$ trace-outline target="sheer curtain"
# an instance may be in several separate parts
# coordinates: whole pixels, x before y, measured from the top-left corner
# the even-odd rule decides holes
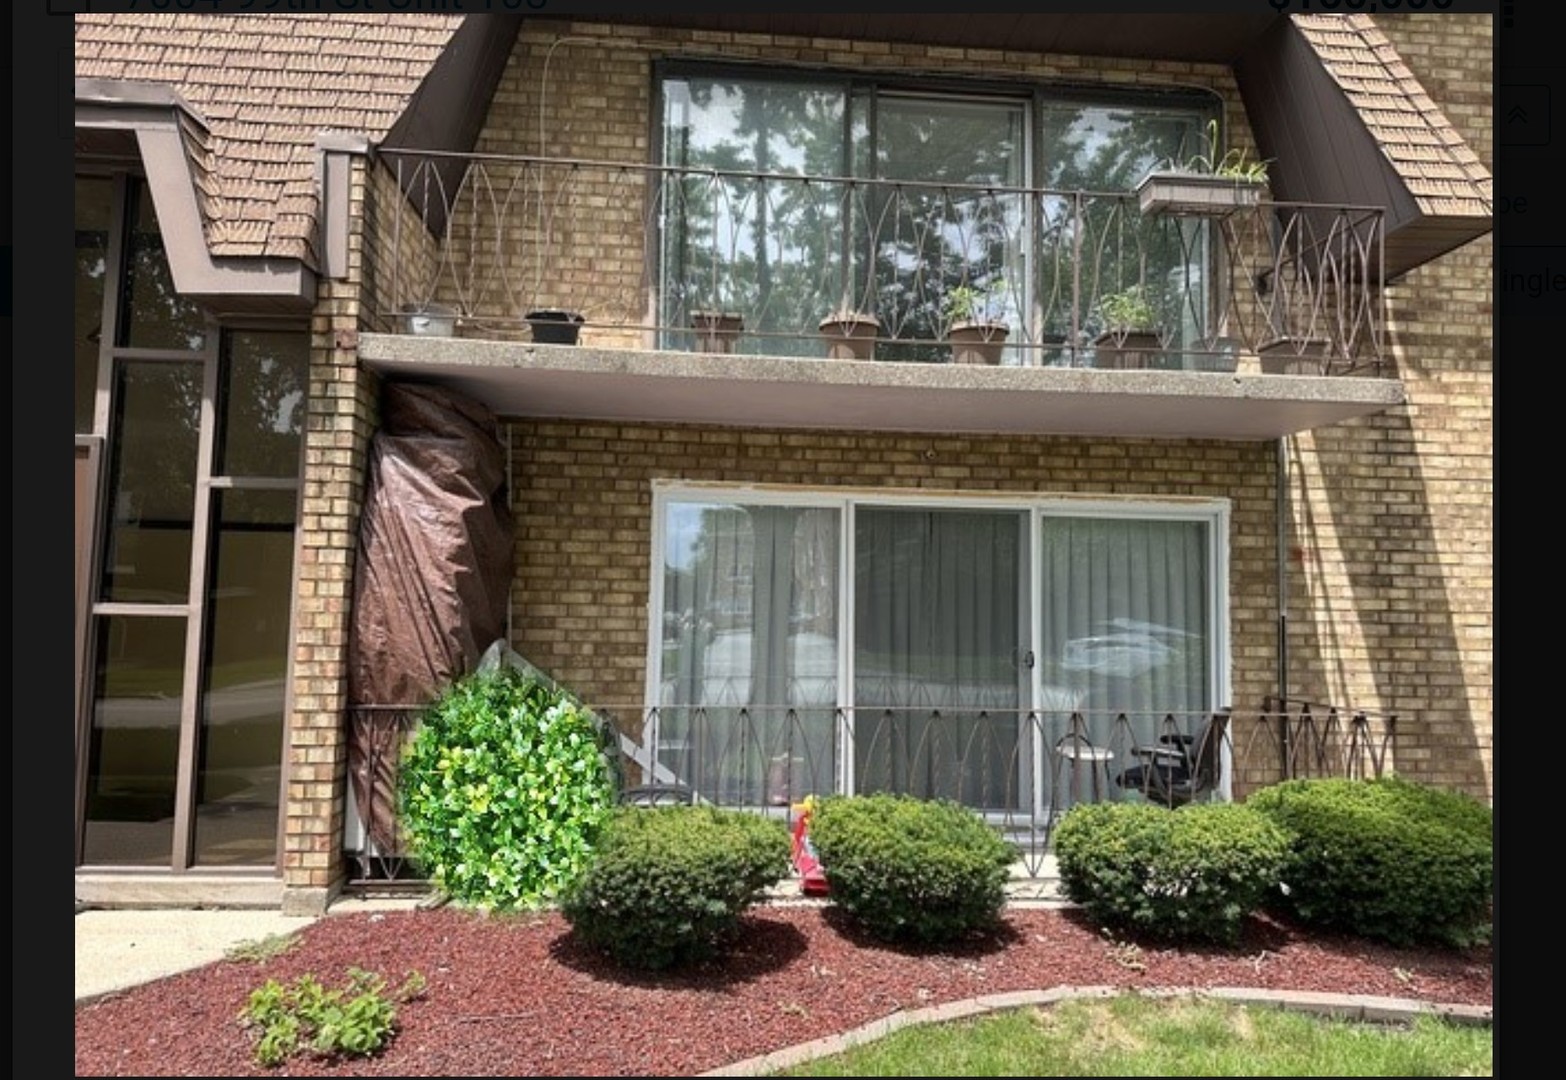
[[[1024,518],[1015,512],[860,507],[855,514],[855,723],[856,789],[861,792],[888,791],[954,799],[976,807],[1001,807],[1015,799],[1022,591],[1019,558]]]
[[[1042,522],[1042,558],[1039,585],[1043,632],[1038,656],[1046,695],[1054,688],[1087,711],[1092,739],[1106,745],[1115,713],[1125,711],[1141,741],[1153,737],[1158,719],[1171,712],[1186,721],[1211,708],[1209,622],[1208,523],[1200,521],[1109,519],[1045,516]]]
[[[837,598],[839,511],[832,508],[671,503],[665,521],[662,681],[659,716],[659,761],[706,797],[727,803],[783,805],[810,792],[830,792],[834,781],[833,730],[837,692]]]

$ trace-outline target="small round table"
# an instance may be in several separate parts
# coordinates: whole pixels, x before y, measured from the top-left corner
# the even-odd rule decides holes
[[[1071,763],[1073,801],[1078,804],[1081,800],[1081,774],[1085,766],[1089,775],[1093,801],[1098,802],[1102,800],[1101,772],[1107,785],[1108,777],[1108,763],[1114,756],[1112,751],[1081,739],[1068,737],[1056,744],[1055,753],[1063,759]]]

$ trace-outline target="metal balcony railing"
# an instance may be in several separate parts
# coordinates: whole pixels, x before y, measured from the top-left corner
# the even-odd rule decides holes
[[[974,321],[1006,325],[999,362],[1006,365],[1231,370],[1241,352],[1260,355],[1264,372],[1380,375],[1386,322],[1380,277],[1385,229],[1380,208],[1268,202],[1209,218],[1139,212],[1135,194],[678,168],[638,163],[388,150],[379,159],[374,216],[383,247],[380,315],[394,328],[412,312],[438,311],[464,336],[527,340],[530,313],[562,309],[582,316],[585,341],[607,347],[688,349],[821,357],[834,340],[821,322],[833,312],[858,312],[878,319],[871,356],[883,360],[942,362],[952,358],[955,326]],[[737,333],[703,335],[702,319],[715,314],[738,316]],[[1143,306],[1145,325],[1115,324],[1118,310]]]
[[[617,752],[610,764],[623,800],[647,803],[698,802],[787,818],[793,806],[810,794],[896,792],[923,798],[950,798],[975,810],[1015,844],[1028,873],[1038,875],[1059,815],[1077,803],[1140,800],[1180,802],[1235,799],[1256,786],[1295,776],[1370,778],[1390,772],[1396,719],[1363,712],[1269,701],[1257,714],[872,707],[678,706],[603,708],[595,710]],[[353,884],[417,879],[418,871],[402,848],[396,822],[395,771],[401,745],[417,726],[420,708],[366,706],[350,710],[351,729],[362,748],[350,754],[356,817],[362,823],[360,845],[348,854]]]

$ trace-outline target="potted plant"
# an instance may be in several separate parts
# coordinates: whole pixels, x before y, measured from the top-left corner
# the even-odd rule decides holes
[[[1114,369],[1145,368],[1154,366],[1153,361],[1162,351],[1158,310],[1143,285],[1138,284],[1102,297],[1097,305],[1103,328],[1094,340],[1096,367]]]
[[[580,313],[558,309],[540,309],[527,312],[525,318],[531,328],[533,342],[539,343],[573,345],[577,344],[581,325],[586,320]]]
[[[874,315],[845,308],[840,308],[830,314],[819,323],[818,330],[826,343],[828,358],[837,359],[869,360],[873,358],[875,342],[881,328],[880,320]]]
[[[713,353],[730,353],[743,330],[743,316],[737,313],[716,311],[693,311],[691,315],[692,326],[697,330],[697,351]]]
[[[1265,374],[1308,375],[1323,375],[1329,373],[1334,359],[1341,359],[1341,353],[1326,337],[1280,334],[1265,341],[1258,348],[1261,371]]]
[[[1248,160],[1244,149],[1231,149],[1220,157],[1218,153],[1218,123],[1215,118],[1207,124],[1207,152],[1192,156],[1182,163],[1170,161],[1145,176],[1136,189],[1142,213],[1207,217],[1220,217],[1258,204],[1267,181],[1268,163],[1264,160]]]
[[[948,337],[952,344],[953,363],[999,365],[1003,346],[1009,334],[1009,326],[999,319],[1000,303],[995,297],[1004,295],[1005,282],[997,279],[987,290],[964,284],[954,287],[946,298],[945,311],[950,322]]]
[[[454,335],[458,317],[457,310],[447,305],[435,303],[413,304],[403,304],[399,312],[404,333],[420,336],[449,337]]]

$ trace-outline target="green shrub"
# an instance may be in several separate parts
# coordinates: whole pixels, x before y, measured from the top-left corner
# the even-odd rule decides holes
[[[550,902],[586,866],[603,823],[612,810],[614,787],[597,725],[588,714],[553,690],[513,669],[473,673],[453,684],[430,710],[409,746],[400,775],[401,819],[415,858],[428,877],[453,900],[485,908],[538,907]]]
[[[874,936],[884,940],[943,943],[995,924],[1005,901],[1005,885],[1017,852],[974,811],[948,800],[923,800],[901,795],[830,796],[820,801],[810,818],[810,836],[827,877],[830,902]]]
[[[243,1026],[255,1033],[255,1060],[263,1066],[275,1067],[297,1054],[306,1053],[324,1059],[377,1054],[389,1041],[396,1029],[396,1001],[409,1001],[423,992],[426,980],[416,972],[410,973],[393,1000],[385,997],[385,979],[357,968],[350,968],[348,986],[328,991],[313,975],[302,975],[289,987],[271,979],[252,992],[239,1018]]]
[[[1052,839],[1064,894],[1109,928],[1172,941],[1213,941],[1230,944],[1238,939],[1244,918],[1264,906],[1268,894],[1277,886],[1288,854],[1288,834],[1268,818],[1240,804],[1194,804],[1174,809],[1143,803],[1077,805],[1065,814],[1057,826]]]
[[[1492,809],[1470,796],[1394,777],[1369,781],[1332,779],[1287,781],[1255,792],[1245,803],[1280,824],[1290,836],[1290,853],[1280,888],[1270,905],[1302,921],[1400,945],[1426,941],[1462,947],[1488,938],[1493,866]]]
[[[784,823],[747,812],[693,804],[645,808],[625,807],[614,812],[591,864],[562,897],[562,913],[582,940],[627,967],[657,970],[712,955],[727,942],[742,913],[790,872],[790,839]]]

